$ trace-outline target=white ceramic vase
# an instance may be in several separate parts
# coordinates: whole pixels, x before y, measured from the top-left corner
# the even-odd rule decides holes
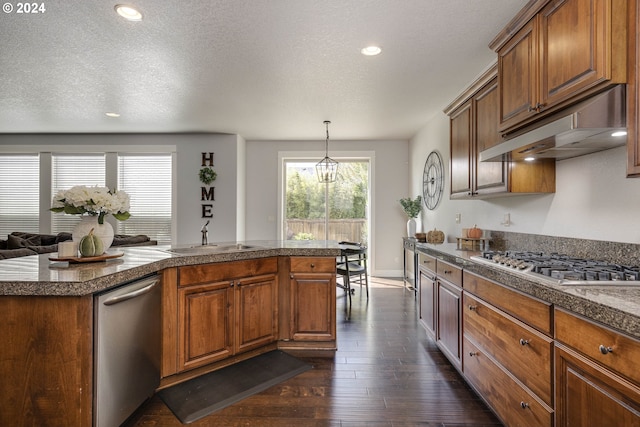
[[[88,235],[91,229],[94,229],[93,234],[101,238],[103,242],[105,251],[111,246],[114,236],[114,231],[112,225],[106,221],[102,224],[98,224],[98,216],[90,216],[82,216],[80,222],[74,228],[72,234],[72,238],[74,242],[79,242],[84,236]]]
[[[410,218],[407,223],[407,233],[409,238],[415,237],[417,224],[415,219],[414,218]]]

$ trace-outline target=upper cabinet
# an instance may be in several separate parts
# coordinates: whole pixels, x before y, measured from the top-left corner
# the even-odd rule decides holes
[[[499,130],[504,136],[547,115],[585,98],[614,84],[627,82],[627,0],[538,0],[522,11],[494,40],[490,45],[498,54]]]
[[[640,0],[630,0],[629,14],[628,19],[628,32],[629,36],[628,53],[629,57],[627,99],[627,121],[628,133],[627,140],[628,154],[627,177],[640,177],[640,91],[640,73],[637,68],[640,67],[640,37],[638,25],[638,19],[640,16]]]
[[[481,76],[444,111],[450,116],[450,158],[451,198],[493,197],[511,194],[536,193],[549,193],[555,191],[555,161],[551,159],[541,159],[531,163],[502,161],[494,162],[480,162],[478,158],[480,152],[502,142],[498,131],[499,95],[495,65]]]

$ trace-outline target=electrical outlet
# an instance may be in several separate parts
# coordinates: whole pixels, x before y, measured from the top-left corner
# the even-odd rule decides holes
[[[461,214],[459,213],[457,213],[455,217],[455,220],[456,224],[460,224],[461,222]]]

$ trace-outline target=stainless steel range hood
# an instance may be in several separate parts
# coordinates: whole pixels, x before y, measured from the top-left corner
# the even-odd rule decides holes
[[[579,156],[620,146],[626,144],[626,136],[612,136],[613,132],[626,131],[625,85],[619,85],[563,111],[540,126],[479,153],[479,161],[485,161],[522,160],[527,157],[565,159]]]

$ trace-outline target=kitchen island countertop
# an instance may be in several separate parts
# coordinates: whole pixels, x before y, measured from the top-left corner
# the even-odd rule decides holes
[[[481,255],[478,251],[458,250],[456,244],[452,243],[436,244],[416,243],[417,250],[454,264],[460,265],[463,269],[540,299],[591,319],[640,339],[640,287],[631,287],[604,285],[563,285],[537,281],[533,278],[526,278],[513,272],[503,270],[473,261],[470,256]]]
[[[110,249],[109,253],[122,252],[123,256],[105,261],[73,264],[65,261],[51,261],[50,258],[56,258],[56,253],[43,254],[0,260],[0,295],[47,296],[81,296],[97,293],[118,285],[158,272],[166,268],[217,262],[225,262],[274,256],[337,256],[340,252],[337,242],[331,241],[250,241],[241,244],[255,246],[247,250],[183,254],[171,252],[172,246],[145,246]],[[190,245],[181,245],[173,248],[186,248]],[[236,245],[232,243],[218,243],[222,245]]]

